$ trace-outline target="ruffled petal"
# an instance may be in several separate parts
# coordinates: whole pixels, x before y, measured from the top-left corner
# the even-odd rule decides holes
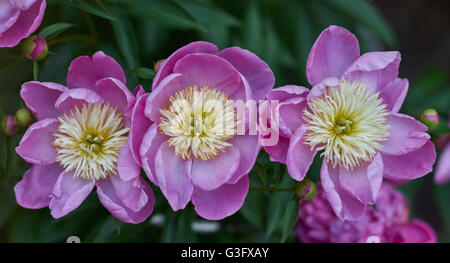
[[[57,128],[59,124],[59,120],[49,118],[37,122],[31,125],[27,130],[21,140],[18,147],[16,147],[16,153],[20,156],[26,161],[30,163],[39,165],[50,164],[54,163],[56,160],[56,151],[53,145],[54,138],[53,134],[57,133]]]
[[[55,103],[58,98],[63,92],[67,90],[66,87],[56,83],[31,81],[23,84],[21,89],[20,94],[22,98],[25,102],[26,106],[31,110],[38,120],[41,120],[45,118],[56,118],[60,113],[55,107]]]
[[[400,79],[398,78],[393,81],[387,84],[385,88],[380,92],[380,98],[382,98],[383,102],[383,103],[387,105],[386,109],[390,111],[395,113],[399,111],[407,94],[409,85],[409,83],[407,79]]]
[[[218,188],[228,181],[238,168],[240,163],[240,151],[236,146],[232,145],[222,152],[217,155],[212,159],[202,161],[195,158],[192,162],[192,166],[191,179],[193,184],[199,188],[206,191],[210,191]]]
[[[131,121],[131,125],[129,135],[129,140],[132,154],[136,162],[142,167],[142,162],[140,154],[140,149],[143,137],[147,130],[151,126],[152,122],[144,115],[145,109],[145,104],[149,94],[147,93],[138,98],[135,104],[132,112]]]
[[[339,180],[341,187],[354,197],[358,199],[361,202],[367,204],[371,204],[375,203],[376,199],[382,183],[383,177],[383,161],[381,155],[377,154],[374,158],[371,163],[365,165],[360,167],[356,167],[352,170],[347,170],[344,168],[339,168]]]
[[[124,73],[121,67],[114,59],[99,51],[94,54],[91,58],[87,56],[83,56],[79,57],[72,61],[71,65],[70,65],[67,77],[67,86],[72,89],[77,88],[90,89],[95,90],[95,84],[98,80],[111,77],[117,79],[123,83],[126,83],[126,78]]]
[[[125,181],[127,181],[139,177],[141,170],[140,166],[137,164],[132,155],[129,140],[122,148],[119,154],[117,166],[118,173],[121,179]]]
[[[181,73],[183,76],[183,87],[193,86],[196,85],[200,89],[205,86],[224,92],[229,96],[242,88],[241,83],[241,78],[238,71],[226,60],[217,56],[209,54],[190,54],[179,60],[174,67],[174,73]]]
[[[358,39],[346,29],[338,26],[330,26],[321,33],[314,44],[308,56],[306,67],[306,75],[310,84],[313,86],[315,85],[324,79],[334,77],[339,79],[351,64],[354,61],[359,57],[360,53]]]
[[[389,155],[402,155],[413,151],[418,149],[424,145],[430,138],[429,134],[427,132],[427,127],[423,124],[411,117],[407,115],[397,113],[393,113],[387,117],[386,125],[390,125],[389,132],[389,136],[386,141],[381,142],[382,147],[383,145],[382,153]]]
[[[58,164],[52,164],[50,165],[33,165],[23,176],[22,180],[16,184],[14,188],[15,196],[18,204],[24,208],[33,209],[37,209],[49,206],[51,195],[58,176],[63,172],[63,168]]]
[[[140,193],[137,195],[144,195],[147,197],[147,201],[143,207],[138,211],[134,211],[124,204],[117,195],[115,189],[113,185],[109,179],[104,179],[97,182],[97,194],[100,201],[103,205],[112,215],[121,220],[127,223],[136,224],[144,222],[151,214],[153,210],[154,206],[155,198],[153,192],[150,187],[142,178],[139,177],[134,180],[133,188]]]
[[[250,86],[255,99],[260,100],[265,99],[268,92],[272,89],[275,82],[275,78],[273,73],[268,65],[256,55],[248,50],[242,49],[238,47],[232,47],[223,50],[217,54],[219,56],[225,59],[233,65],[245,78],[248,82]]]
[[[164,79],[168,75],[172,73],[175,65],[177,61],[189,54],[198,53],[204,53],[215,54],[218,52],[218,48],[214,44],[202,41],[196,41],[198,42],[193,42],[181,48],[174,52],[171,56],[166,59],[162,65],[158,70],[152,84],[152,90],[156,89],[162,79]]]
[[[51,195],[51,199],[49,205],[51,211],[51,215],[55,218],[59,218],[64,216],[77,208],[87,197],[91,192],[95,185],[93,181],[88,180],[78,177],[74,177],[72,172],[62,172],[58,177]]]
[[[169,136],[162,134],[158,131],[158,124],[154,123],[153,125],[149,127],[142,140],[142,143],[140,149],[140,154],[142,161],[142,166],[146,174],[150,181],[156,185],[158,185],[155,168],[155,158],[156,154],[162,143],[166,142],[169,138]]]
[[[110,175],[109,179],[114,189],[116,195],[121,202],[121,203],[134,212],[139,212],[147,203],[149,199],[147,193],[145,192],[141,183],[141,179],[139,176],[133,179],[126,181],[122,180],[119,176]]]
[[[415,179],[424,176],[432,171],[432,167],[436,159],[436,153],[435,148],[432,142],[428,140],[422,147],[416,150],[403,155],[392,155],[382,154],[384,166],[384,177],[390,180],[395,181],[402,181]]]
[[[414,220],[404,224],[395,226],[388,230],[392,236],[391,242],[396,243],[436,243],[437,239],[436,234],[432,228],[425,222],[421,220]]]
[[[399,65],[400,64],[401,56],[398,51],[389,51],[387,52],[373,52],[365,53],[352,63],[345,73],[343,77],[345,80],[362,82],[365,86],[375,92],[383,90],[386,85],[397,78]]]
[[[82,109],[82,105],[89,103],[99,103],[104,102],[102,97],[101,97],[94,91],[88,89],[84,89],[80,88],[81,89],[70,89],[61,94],[58,98],[55,103],[55,108],[62,112],[67,112],[76,106],[80,109]]]
[[[204,191],[198,188],[197,187],[192,195],[192,202],[198,215],[208,220],[220,220],[237,212],[242,207],[249,188],[249,183],[248,176],[244,176],[235,184],[225,184],[216,190],[210,191]]]
[[[291,177],[297,181],[301,181],[306,175],[317,151],[311,151],[310,147],[303,143],[303,136],[306,130],[305,126],[303,125],[295,131],[295,133],[291,139],[287,153],[287,163],[286,161],[288,171]]]
[[[135,99],[134,95],[130,92],[124,83],[117,79],[113,78],[105,78],[97,81],[95,85],[97,93],[102,97],[104,101],[109,103],[113,106],[116,107],[119,112],[123,113],[126,117],[130,117],[129,112],[134,103]]]
[[[237,183],[241,178],[249,173],[253,167],[256,161],[256,159],[260,150],[260,137],[256,135],[240,136],[239,135],[234,137],[228,141],[230,143],[239,150],[240,154],[239,162],[239,166],[227,183],[232,184]]]
[[[355,220],[360,218],[366,213],[367,205],[361,202],[356,198],[351,195],[345,190],[341,186],[339,178],[339,169],[332,168],[327,164],[326,160],[323,160],[321,170],[321,184],[326,194],[328,200],[333,210],[338,217],[342,220]]]
[[[435,175],[434,179],[436,183],[441,184],[448,182],[450,179],[450,144],[444,148],[444,149],[440,155],[437,166],[436,165]]]
[[[171,74],[161,81],[157,89],[151,92],[147,99],[145,103],[145,116],[151,120],[155,122],[159,122],[162,115],[161,116],[160,110],[165,108],[168,106],[170,98],[175,95],[176,92],[184,89],[183,82],[183,76],[180,74]]]
[[[176,155],[174,149],[166,143],[162,143],[155,156],[155,169],[157,181],[160,188],[173,210],[176,211],[184,208],[189,203],[193,190],[193,186],[189,178],[190,176],[191,166],[192,162],[183,160]]]

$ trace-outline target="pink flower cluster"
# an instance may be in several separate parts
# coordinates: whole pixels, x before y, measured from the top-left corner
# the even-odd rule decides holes
[[[364,243],[371,242],[394,243],[432,243],[436,242],[436,235],[433,230],[426,222],[417,219],[409,220],[409,209],[407,201],[403,195],[392,186],[388,184],[384,184],[381,188],[374,208],[370,207],[365,215],[359,219],[352,221],[345,221],[338,218],[334,213],[327,200],[326,194],[320,185],[317,186],[317,196],[312,201],[300,201],[300,210],[299,217],[295,232],[300,241],[308,243]]]

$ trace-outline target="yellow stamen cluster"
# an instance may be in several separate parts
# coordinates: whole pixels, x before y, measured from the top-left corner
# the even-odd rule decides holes
[[[190,160],[192,156],[199,160],[207,160],[211,159],[231,145],[227,140],[231,139],[235,135],[236,129],[236,116],[233,101],[229,99],[227,94],[205,86],[199,89],[194,85],[186,88],[174,94],[170,99],[168,107],[160,110],[162,116],[159,126],[160,132],[171,137],[168,141],[170,146],[175,147],[175,151],[177,155],[186,160]]]
[[[121,114],[116,112],[116,109],[108,104],[97,103],[93,104],[84,104],[80,109],[76,106],[70,111],[62,115],[58,118],[60,122],[57,133],[55,135],[54,145],[58,154],[56,159],[65,169],[65,171],[73,171],[75,177],[81,177],[86,179],[95,181],[113,174],[118,174],[116,169],[119,152],[126,142],[127,138],[126,134],[129,129],[124,127]]]
[[[326,88],[323,95],[308,102],[308,106],[304,111],[303,117],[306,122],[306,132],[304,138],[304,142],[316,150],[324,150],[321,156],[325,156],[326,160],[334,166],[338,165],[343,167],[348,170],[361,165],[364,162],[372,160],[375,155],[383,146],[379,143],[387,139],[389,126],[385,124],[388,113],[385,109],[386,105],[382,104],[382,100],[378,93],[374,94],[361,83],[355,82],[342,81],[340,87],[333,88],[329,87]]]

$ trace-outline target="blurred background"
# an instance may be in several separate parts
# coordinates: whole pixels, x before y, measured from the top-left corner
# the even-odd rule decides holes
[[[48,5],[43,22],[36,33],[45,32],[50,54],[45,60],[34,65],[21,55],[20,48],[0,49],[0,117],[14,113],[23,106],[19,93],[21,84],[36,78],[40,81],[50,81],[64,84],[69,64],[74,58],[101,50],[118,61],[127,73],[127,85],[131,91],[139,82],[150,93],[154,64],[185,44],[198,40],[210,41],[221,49],[231,46],[238,46],[251,50],[269,64],[277,79],[276,86],[296,84],[308,87],[305,74],[306,59],[313,43],[322,30],[333,24],[345,27],[355,34],[360,42],[361,52],[391,50],[399,50],[402,55],[400,77],[410,79],[409,93],[401,111],[417,118],[420,112],[427,108],[435,108],[440,116],[440,124],[432,134],[433,140],[448,130],[446,126],[450,109],[450,2],[443,0],[428,1],[412,0],[296,0],[245,0],[76,0],[47,0]],[[95,192],[79,208],[62,219],[54,220],[47,209],[27,210],[19,207],[15,201],[13,188],[28,167],[13,151],[23,135],[24,130],[12,137],[0,134],[0,242],[65,242],[67,237],[75,235],[85,242],[296,242],[295,237],[286,231],[285,225],[294,219],[284,218],[292,192],[269,193],[250,189],[243,208],[236,214],[219,222],[207,222],[196,216],[191,205],[174,214],[157,188],[153,188],[157,197],[154,213],[150,219],[140,225],[130,225],[118,221],[105,210],[98,201]],[[409,199],[412,217],[426,220],[437,232],[439,242],[450,242],[450,183],[438,186],[433,183],[433,173],[398,187]],[[270,163],[266,154],[261,152],[254,170],[251,174],[251,187],[255,188],[264,184],[279,183],[286,186],[294,184],[281,165]],[[319,163],[316,159],[307,177],[314,181],[319,181]]]

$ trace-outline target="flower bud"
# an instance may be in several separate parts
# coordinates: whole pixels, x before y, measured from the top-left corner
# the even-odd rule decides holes
[[[26,39],[25,39],[22,45],[22,52],[24,56],[31,60],[34,60],[39,61],[45,59],[48,53],[48,47],[46,41],[42,38],[37,35],[33,35]]]
[[[436,128],[439,122],[439,116],[435,109],[426,109],[421,115],[419,119],[420,121],[428,127],[430,131]]]
[[[316,196],[317,190],[315,183],[308,179],[303,179],[302,181],[297,183],[294,187],[294,190],[297,197],[301,200],[311,200]]]
[[[15,115],[16,123],[22,126],[27,126],[31,124],[32,120],[32,116],[29,110],[25,108],[22,108],[18,110]]]
[[[4,132],[6,135],[11,136],[16,135],[18,131],[18,127],[16,123],[15,124],[15,120],[14,116],[10,115],[9,115],[5,117],[4,117],[1,122],[1,128]]]
[[[154,66],[154,69],[156,73],[161,67],[164,63],[165,61],[165,59],[160,59],[162,60],[157,61]]]

